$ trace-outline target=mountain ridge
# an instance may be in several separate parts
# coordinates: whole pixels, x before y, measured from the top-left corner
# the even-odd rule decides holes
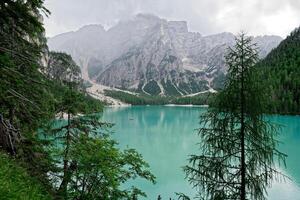
[[[129,20],[124,20],[109,29],[105,30],[102,25],[89,25],[82,28],[75,32],[70,32],[66,35],[60,35],[49,39],[48,44],[51,50],[64,51],[72,55],[77,64],[81,66],[84,78],[96,80],[99,83],[108,86],[140,92],[153,95],[185,95],[199,92],[211,89],[218,89],[217,85],[221,83],[227,70],[224,60],[224,55],[228,46],[234,45],[234,34],[227,32],[212,35],[204,36],[197,32],[189,32],[187,22],[185,21],[169,21],[153,15],[145,14],[139,14]],[[277,46],[282,39],[278,36],[259,36],[254,38],[254,42],[258,43],[261,51],[260,56],[261,58],[265,57],[270,50]]]

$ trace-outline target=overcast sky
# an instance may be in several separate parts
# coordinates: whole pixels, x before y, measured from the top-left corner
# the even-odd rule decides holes
[[[231,32],[236,33],[241,30],[243,30],[252,35],[279,35],[284,37],[296,27],[300,25],[300,0],[46,0],[45,5],[52,13],[49,17],[44,19],[47,36],[53,36],[57,34],[78,29],[83,26],[89,24],[102,24],[107,29],[115,24],[121,19],[127,19],[138,13],[150,13],[169,20],[182,20],[187,21],[190,30],[196,32],[206,35],[222,32]]]

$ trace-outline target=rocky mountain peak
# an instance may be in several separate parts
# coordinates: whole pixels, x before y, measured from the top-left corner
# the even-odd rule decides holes
[[[77,31],[57,36],[49,39],[48,43],[51,50],[64,51],[72,55],[73,59],[81,66],[85,79],[92,79],[104,85],[137,91],[150,94],[171,95],[181,95],[194,93],[218,87],[220,81],[226,72],[226,68],[224,62],[224,55],[228,46],[232,46],[235,42],[235,38],[234,34],[226,32],[213,35],[203,36],[199,33],[189,32],[187,22],[183,21],[169,21],[150,14],[139,14],[131,19],[121,21],[116,25],[106,31],[101,25],[89,25],[82,28]],[[268,52],[279,44],[282,38],[275,36],[263,36],[261,37],[254,37],[254,42],[258,43],[261,53],[261,57],[264,57]]]
[[[171,32],[182,33],[188,33],[188,29],[187,22],[185,21],[168,21],[168,25],[169,29]]]

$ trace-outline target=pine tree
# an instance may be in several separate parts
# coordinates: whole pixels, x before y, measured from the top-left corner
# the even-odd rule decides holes
[[[300,114],[300,78],[299,80],[300,74],[299,66],[300,64],[300,28],[298,27],[284,40],[274,49],[262,60],[257,64],[256,68],[260,70],[261,79],[265,81],[264,85],[269,88],[270,97],[268,103],[268,112],[272,113],[291,114]],[[295,106],[288,106],[291,102],[291,101],[295,103]]]
[[[42,149],[41,144],[36,135],[36,129],[46,120],[48,120],[55,115],[52,109],[53,99],[49,93],[46,80],[40,70],[42,55],[46,45],[46,40],[44,36],[44,30],[42,22],[41,13],[50,13],[43,6],[43,0],[2,0],[0,3],[0,114],[2,119],[0,125],[1,133],[0,146],[5,147],[1,149],[22,160],[30,173],[45,182],[45,186],[50,186],[47,182],[47,172],[50,166],[48,162],[47,153]]]
[[[66,86],[61,99],[60,98],[56,110],[59,114],[57,119],[50,123],[48,129],[44,129],[45,140],[52,143],[46,147],[51,150],[50,152],[56,163],[56,168],[51,172],[52,176],[51,178],[56,191],[56,199],[131,199],[140,195],[146,195],[141,191],[133,186],[130,190],[120,190],[120,184],[128,180],[137,177],[141,177],[153,182],[155,177],[148,170],[148,165],[136,151],[132,149],[121,151],[116,147],[116,142],[110,139],[107,131],[112,125],[101,121],[101,115],[96,112],[102,112],[102,107],[98,107],[81,92],[81,74],[79,66],[76,65],[70,56],[63,53],[59,53],[51,52],[49,62],[48,69],[45,70],[48,77]]]
[[[275,137],[278,132],[278,127],[269,122],[263,115],[266,109],[264,89],[257,78],[256,73],[253,67],[258,59],[256,45],[252,43],[251,38],[242,33],[236,39],[236,43],[234,47],[230,48],[226,58],[226,62],[229,69],[224,90],[218,94],[212,107],[201,117],[199,133],[201,140],[201,155],[192,155],[189,159],[190,165],[185,167],[185,172],[190,183],[195,187],[199,187],[199,196],[203,199],[238,199],[242,200],[249,199],[261,200],[266,199],[266,189],[276,177],[284,177],[280,172],[275,169],[275,156],[284,162],[286,156],[276,149],[277,142]]]
[[[0,112],[4,119],[8,120],[11,125],[16,129],[21,130],[23,139],[27,138],[26,134],[36,129],[42,120],[48,117],[49,113],[47,112],[49,99],[45,86],[46,85],[44,77],[40,72],[41,58],[46,44],[44,34],[44,29],[41,20],[41,12],[48,13],[48,10],[43,7],[43,0],[33,0],[29,1],[21,0],[16,1],[12,0],[4,0],[0,2],[0,94]]]
[[[131,199],[140,195],[145,196],[145,194],[137,188],[133,187],[131,189],[121,190],[120,185],[130,179],[134,179],[137,177],[143,178],[154,183],[155,178],[148,169],[148,164],[143,160],[142,156],[133,149],[129,149],[122,151],[116,147],[116,141],[109,139],[109,130],[112,125],[101,121],[101,113],[92,114],[84,98],[72,89],[66,91],[65,98],[61,105],[65,118],[58,119],[50,123],[49,130],[44,130],[45,140],[49,141],[53,144],[47,146],[56,162],[57,169],[51,172],[52,176],[52,181],[57,192],[57,199]],[[95,112],[95,108],[91,111]]]

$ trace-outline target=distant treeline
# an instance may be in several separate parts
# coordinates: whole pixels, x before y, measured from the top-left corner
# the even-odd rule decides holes
[[[144,94],[140,94],[136,95],[121,91],[105,90],[105,95],[106,95],[132,105],[157,105],[174,104],[178,104],[182,105],[186,104],[201,105],[209,105],[214,95],[213,93],[206,93],[200,94],[193,96],[187,96],[183,97],[177,96],[155,96]]]

